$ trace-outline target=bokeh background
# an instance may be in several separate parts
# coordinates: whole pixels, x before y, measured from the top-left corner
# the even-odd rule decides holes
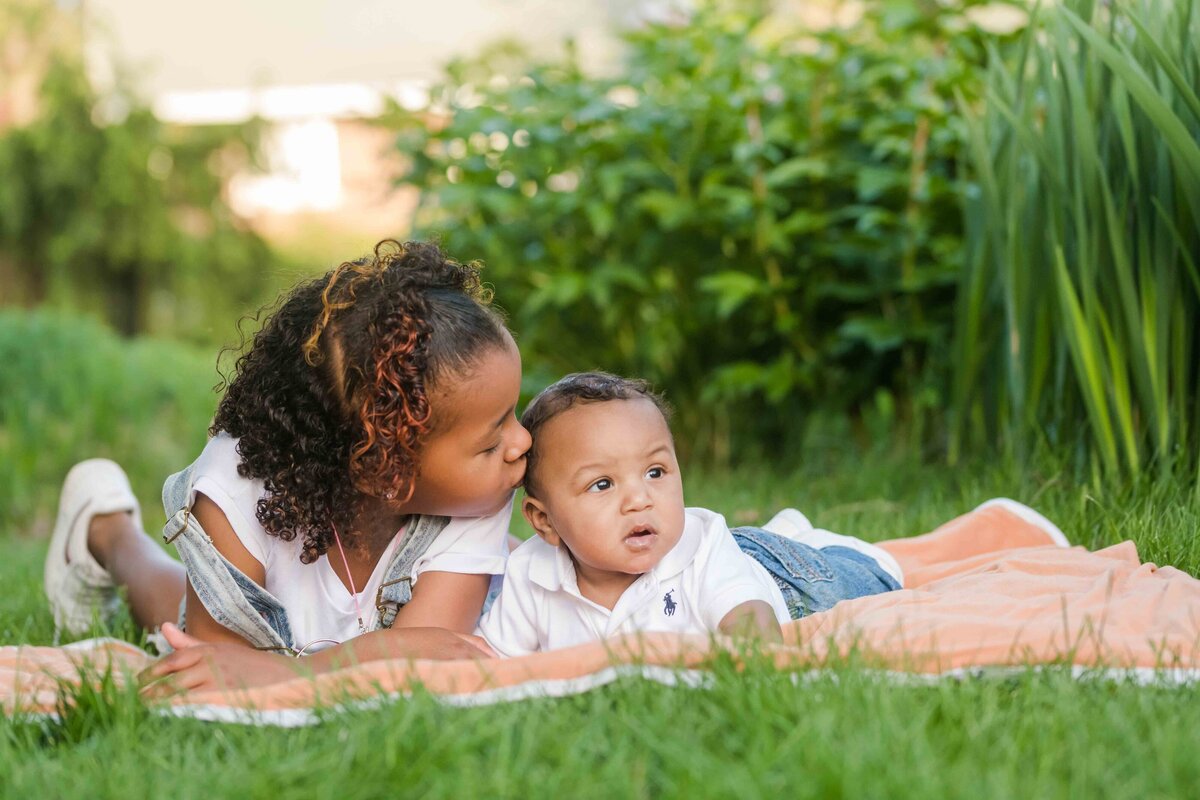
[[[481,261],[524,351],[527,395],[566,371],[599,367],[652,379],[676,407],[680,451],[707,472],[785,467],[836,450],[853,469],[885,450],[921,465],[1035,460],[1080,481],[1157,479],[1196,484],[1200,210],[1200,3],[1196,0],[1042,3],[929,0],[538,1],[166,3],[143,0],[0,0],[0,516],[9,532],[46,532],[60,476],[78,458],[106,454],[126,464],[144,498],[199,451],[230,358],[282,288],[366,252],[382,237],[438,237],[457,259]]]

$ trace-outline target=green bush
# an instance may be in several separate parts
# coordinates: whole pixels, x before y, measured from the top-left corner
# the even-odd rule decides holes
[[[108,456],[124,466],[143,505],[147,527],[153,532],[161,519],[161,485],[167,475],[186,466],[202,450],[217,398],[212,388],[217,380],[214,358],[181,344],[149,339],[126,341],[94,321],[44,313],[28,313],[0,310],[0,506],[5,533],[34,530],[42,533],[52,525],[60,482],[72,464],[87,457]]]
[[[810,411],[854,410],[881,397],[908,419],[939,406],[961,256],[960,180],[955,166],[966,135],[954,97],[973,98],[980,89],[987,36],[957,8],[916,0],[875,0],[848,26],[798,32],[776,17],[704,4],[685,25],[657,25],[626,35],[626,60],[607,78],[584,75],[572,56],[502,75],[513,54],[454,64],[433,96],[436,115],[395,112],[400,148],[412,164],[404,180],[423,189],[419,231],[440,232],[451,253],[486,260],[500,303],[511,312],[536,384],[573,369],[600,367],[651,378],[678,408],[683,449],[720,458],[759,442],[773,454],[793,450]]]
[[[1153,463],[1164,469],[1194,462],[1200,433],[1200,122],[1200,1],[1107,3],[1074,0],[1048,10],[1024,41],[1022,58],[1013,63],[994,56],[984,113],[971,116],[971,156],[979,187],[968,203],[969,256],[963,276],[955,358],[958,447],[999,442],[1027,448],[1029,440],[1044,437],[1056,446],[1075,449],[1109,470],[1136,472]]]

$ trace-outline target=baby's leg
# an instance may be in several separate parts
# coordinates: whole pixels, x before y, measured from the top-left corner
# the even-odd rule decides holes
[[[904,585],[904,575],[900,564],[890,552],[876,545],[861,539],[813,527],[806,517],[796,509],[788,508],[775,515],[762,529],[817,549],[832,547],[848,548],[871,558],[902,586]]]
[[[902,584],[871,550],[879,549],[856,540],[854,547],[846,546],[851,538],[823,532],[830,538],[819,547],[763,529],[744,527],[732,529],[735,540],[744,553],[760,563],[771,576],[779,587],[794,619],[830,609],[838,602],[900,589]]]
[[[163,551],[153,539],[136,525],[130,512],[94,516],[88,530],[88,548],[99,564],[108,571],[116,585],[124,588],[133,619],[139,626],[153,631],[164,622],[177,622],[185,587],[185,572],[183,566]]]

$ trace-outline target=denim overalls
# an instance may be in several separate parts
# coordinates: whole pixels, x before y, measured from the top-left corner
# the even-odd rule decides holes
[[[191,586],[215,622],[240,636],[256,648],[296,653],[297,649],[286,613],[280,602],[226,559],[191,514],[190,499],[195,463],[166,479],[163,490],[163,504],[168,520],[163,530],[163,540],[177,548]],[[379,619],[377,628],[390,628],[399,609],[411,600],[411,568],[449,521],[447,517],[419,516],[410,520],[376,596]],[[184,605],[180,604],[180,628],[185,626]]]

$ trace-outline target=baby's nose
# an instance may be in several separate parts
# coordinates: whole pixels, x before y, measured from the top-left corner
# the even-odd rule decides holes
[[[650,492],[639,483],[633,485],[625,496],[625,510],[634,511],[642,510],[652,505],[652,498]]]

